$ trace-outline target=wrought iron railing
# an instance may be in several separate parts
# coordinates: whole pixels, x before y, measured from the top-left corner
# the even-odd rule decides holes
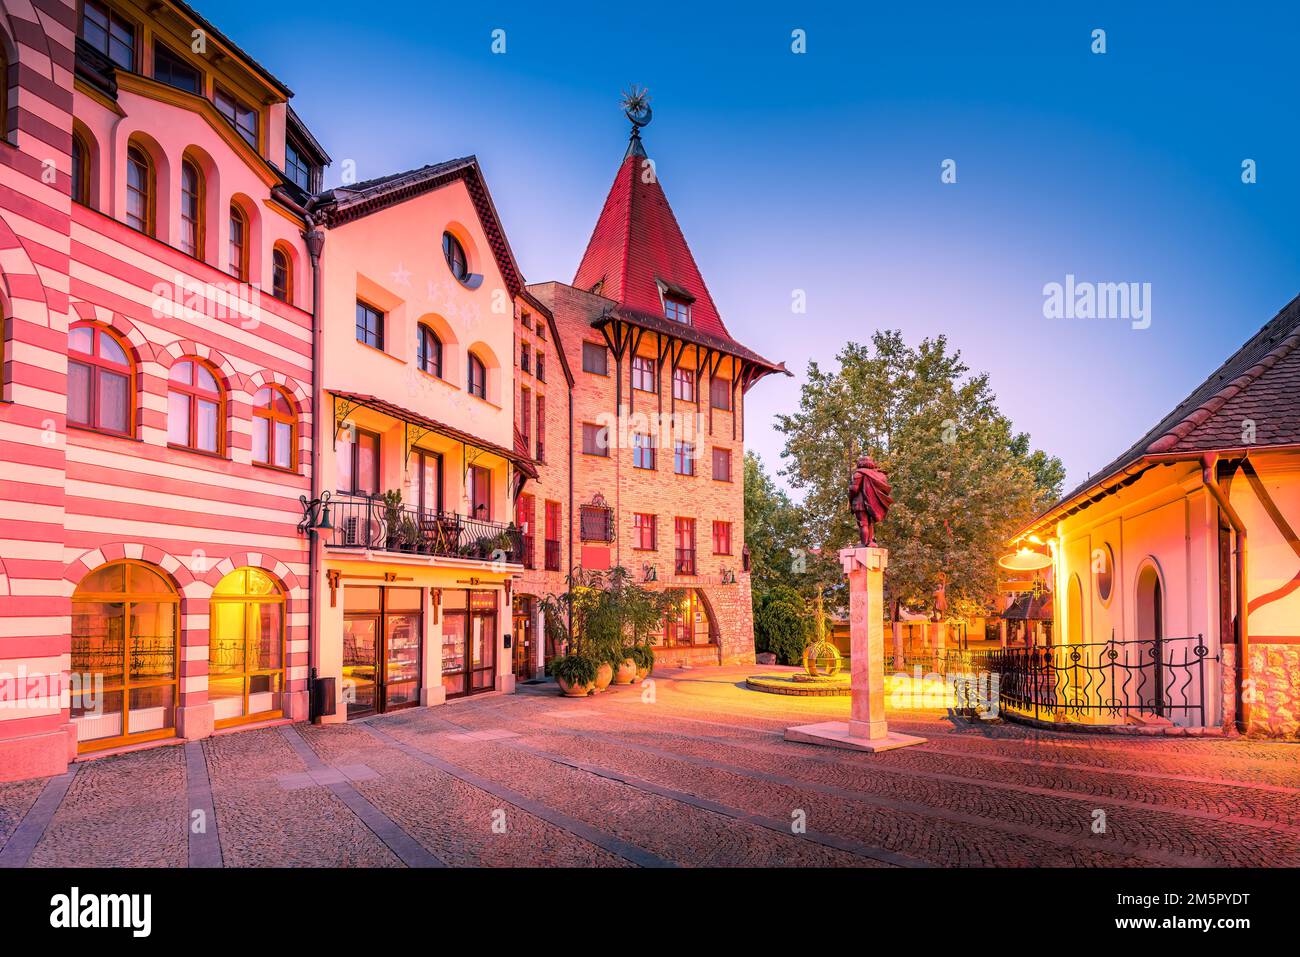
[[[515,525],[476,519],[453,513],[402,505],[390,506],[379,496],[370,497],[336,498],[330,504],[333,529],[324,542],[329,547],[348,547],[521,564],[525,554],[523,535]]]
[[[559,571],[561,568],[561,543],[557,540],[546,540],[544,544],[545,555],[544,556],[546,571]]]
[[[525,569],[532,570],[536,568],[535,553],[535,537],[531,535],[525,535],[523,538],[523,562]]]
[[[1206,706],[1214,675],[1208,664],[1220,660],[1210,654],[1202,635],[1191,637],[1056,645],[1048,647],[947,652],[908,659],[899,671],[911,672],[916,667],[945,676],[986,673],[998,679],[999,708],[1038,719],[1088,724],[1120,723],[1133,716],[1164,718],[1182,726],[1203,726],[1212,717]]]

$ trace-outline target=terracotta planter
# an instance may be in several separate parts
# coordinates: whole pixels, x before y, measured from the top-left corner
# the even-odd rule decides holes
[[[613,679],[614,671],[613,667],[608,663],[603,662],[598,666],[597,675],[595,682],[595,691],[598,693],[605,691],[608,687]]]
[[[622,661],[614,675],[614,683],[617,685],[630,685],[635,678],[637,669],[635,663],[630,657]]]
[[[637,683],[644,681],[650,672],[650,668],[637,668],[635,679]]]
[[[557,677],[557,682],[563,695],[567,697],[586,697],[591,691],[593,687],[592,683],[588,683],[577,685],[571,685],[562,678]]]

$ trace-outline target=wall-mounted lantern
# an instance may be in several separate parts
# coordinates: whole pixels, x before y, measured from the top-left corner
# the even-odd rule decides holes
[[[299,534],[305,534],[318,531],[332,531],[333,527],[330,516],[329,507],[330,493],[326,490],[320,498],[310,500],[305,496],[300,496],[300,502],[303,508],[303,517],[297,527]]]

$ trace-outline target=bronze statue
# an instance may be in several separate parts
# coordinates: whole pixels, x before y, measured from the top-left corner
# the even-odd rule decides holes
[[[849,479],[848,491],[849,503],[858,525],[863,546],[876,547],[875,526],[884,519],[893,501],[887,476],[867,454],[858,459],[857,465]]]

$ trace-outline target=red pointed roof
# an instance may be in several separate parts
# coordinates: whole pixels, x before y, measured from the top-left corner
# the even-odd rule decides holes
[[[731,340],[655,173],[641,145],[639,136],[634,136],[607,197],[572,285],[579,289],[596,292],[631,311],[664,317],[662,293],[666,290],[691,297],[691,323],[698,331],[727,340]]]

